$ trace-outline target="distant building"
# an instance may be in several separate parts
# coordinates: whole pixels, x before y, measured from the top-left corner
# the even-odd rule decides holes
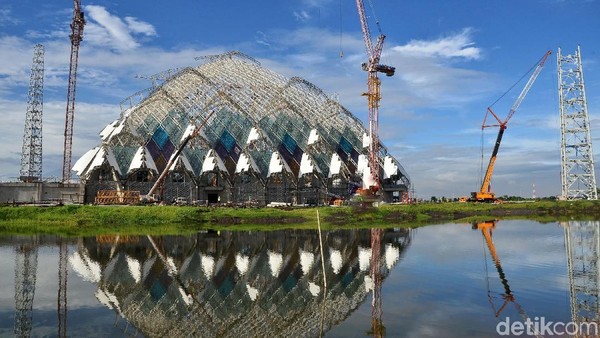
[[[209,203],[221,202],[266,204],[273,203],[298,204],[323,204],[337,198],[347,198],[370,177],[367,155],[369,138],[363,124],[346,109],[308,81],[296,77],[289,79],[263,67],[255,60],[237,51],[206,58],[207,62],[196,67],[185,68],[171,74],[159,85],[130,97],[119,118],[100,132],[101,144],[83,155],[73,168],[86,186],[86,202],[92,202],[98,190],[135,190],[144,195],[148,192],[184,137],[198,125],[205,123],[200,133],[184,150],[172,168],[160,194],[163,200]],[[388,201],[398,200],[410,189],[410,181],[404,169],[382,144],[380,154],[383,197]]]

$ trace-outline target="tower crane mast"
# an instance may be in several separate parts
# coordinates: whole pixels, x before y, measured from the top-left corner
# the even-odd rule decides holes
[[[385,38],[382,33],[377,20],[377,25],[379,33],[375,46],[373,46],[371,35],[366,16],[362,0],[356,0],[359,17],[368,58],[368,62],[362,64],[362,69],[368,73],[368,91],[362,95],[367,97],[368,102],[369,124],[369,166],[371,173],[371,180],[369,188],[373,194],[378,192],[380,186],[379,143],[378,109],[381,97],[380,92],[380,88],[381,82],[378,77],[378,73],[383,73],[387,76],[393,76],[395,72],[395,67],[379,64]],[[381,337],[385,335],[385,328],[382,321],[381,276],[381,247],[382,229],[374,228],[371,231],[371,275],[374,285],[373,289],[371,330],[369,333],[376,337]]]
[[[71,43],[70,66],[69,73],[65,124],[64,139],[64,151],[62,173],[62,183],[69,183],[71,179],[71,161],[72,151],[73,125],[75,109],[76,79],[78,64],[79,47],[83,37],[83,31],[85,23],[84,13],[81,9],[81,4],[80,0],[73,0],[74,6],[70,37]]]
[[[486,172],[479,191],[473,192],[472,191],[470,201],[487,202],[493,202],[497,201],[495,194],[490,190],[491,179],[501,141],[508,122],[512,117],[521,104],[543,67],[546,60],[551,53],[551,51],[547,51],[538,63],[533,73],[517,98],[511,107],[504,121],[499,118],[489,106],[488,108],[482,125],[482,129],[489,127],[499,127],[499,130],[493,151],[488,164]],[[496,124],[486,124],[488,114],[490,114],[495,118],[498,123]]]
[[[372,185],[370,187],[373,192],[378,191],[380,185],[379,164],[379,159],[378,110],[381,97],[380,92],[380,81],[378,77],[379,72],[386,74],[386,76],[393,76],[395,72],[395,67],[379,64],[385,38],[385,35],[381,33],[378,21],[377,23],[380,35],[378,37],[375,46],[373,46],[371,35],[366,17],[363,0],[356,0],[363,36],[368,58],[368,62],[362,64],[362,69],[368,72],[368,91],[362,95],[367,96],[369,117],[369,165],[371,172]]]

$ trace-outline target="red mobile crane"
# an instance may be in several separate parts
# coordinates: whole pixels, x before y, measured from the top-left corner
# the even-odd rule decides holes
[[[379,169],[379,147],[378,124],[378,110],[380,99],[380,81],[378,77],[379,72],[386,74],[388,76],[393,76],[395,72],[395,67],[384,65],[379,63],[385,38],[377,22],[378,29],[380,34],[377,39],[377,44],[373,46],[362,0],[356,0],[359,16],[368,57],[368,62],[362,64],[362,69],[368,72],[368,91],[362,95],[368,98],[369,120],[369,136],[370,140],[369,149],[369,163],[373,184],[370,188],[373,192],[377,192],[380,184]]]
[[[79,47],[83,37],[83,31],[85,23],[84,14],[81,10],[81,5],[80,0],[73,0],[74,7],[70,38],[71,42],[71,48],[70,65],[68,85],[66,113],[64,139],[64,151],[62,173],[62,183],[69,183],[71,176],[71,161],[72,152],[73,124],[75,108],[76,79],[78,62]]]
[[[507,127],[507,123],[512,117],[524,99],[540,72],[546,60],[551,53],[552,52],[548,50],[538,63],[533,73],[518,97],[512,106],[505,120],[503,121],[494,113],[490,105],[487,110],[482,126],[482,129],[495,126],[500,128],[499,130],[495,145],[480,189],[476,192],[472,192],[469,200],[473,202],[496,202],[497,198],[490,188],[491,179],[494,168],[497,155],[504,132]],[[498,124],[493,124],[485,125],[489,113],[497,120]]]

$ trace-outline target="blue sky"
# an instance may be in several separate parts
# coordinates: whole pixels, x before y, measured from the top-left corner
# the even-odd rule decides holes
[[[380,110],[380,137],[389,150],[403,165],[412,179],[417,197],[428,199],[433,196],[459,197],[477,189],[480,176],[482,134],[480,128],[486,109],[550,49],[553,53],[521,106],[509,124],[503,140],[491,186],[497,194],[531,196],[534,183],[537,197],[560,194],[560,141],[556,65],[556,49],[561,46],[564,55],[572,53],[581,45],[593,141],[600,137],[600,43],[598,38],[600,5],[599,0],[537,0],[517,1],[459,0],[391,1],[373,0],[375,15],[365,0],[374,39],[377,33],[375,18],[379,20],[386,37],[382,61],[397,68],[394,78],[382,77],[382,98]],[[182,1],[166,2],[81,0],[87,21],[80,51],[73,152],[74,161],[99,142],[98,134],[104,126],[120,116],[119,102],[129,95],[151,86],[151,82],[135,76],[153,74],[169,69],[198,64],[194,57],[238,50],[260,61],[262,65],[290,77],[302,77],[334,96],[364,122],[367,117],[366,99],[360,94],[366,90],[366,75],[359,66],[366,58],[355,1],[346,0]],[[60,177],[70,42],[68,37],[72,11],[72,1],[0,0],[0,107],[5,121],[0,126],[0,180],[15,180],[18,176],[33,46],[38,42],[45,46],[43,171],[45,178]],[[523,86],[523,81],[494,108],[501,117],[505,116]],[[486,166],[497,131],[489,130],[484,133],[484,161]],[[596,159],[600,145],[594,147]]]

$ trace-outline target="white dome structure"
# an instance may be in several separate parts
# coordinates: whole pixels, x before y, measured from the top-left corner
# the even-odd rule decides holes
[[[97,190],[111,189],[136,190],[146,194],[182,141],[198,125],[204,124],[198,136],[187,145],[174,165],[162,191],[164,201],[181,198],[193,201],[244,203],[249,201],[262,205],[273,203],[300,204],[323,204],[334,198],[346,198],[358,188],[371,170],[360,161],[369,151],[363,141],[367,132],[361,122],[342,106],[308,81],[296,77],[288,79],[263,67],[255,60],[236,51],[204,58],[206,62],[196,67],[183,68],[165,78],[159,86],[135,94],[123,101],[121,117],[100,132],[101,144],[81,157],[73,168],[86,185],[86,201],[93,200]],[[389,154],[382,144],[380,154],[380,166],[384,199],[391,201],[409,190],[411,181],[400,163]]]

